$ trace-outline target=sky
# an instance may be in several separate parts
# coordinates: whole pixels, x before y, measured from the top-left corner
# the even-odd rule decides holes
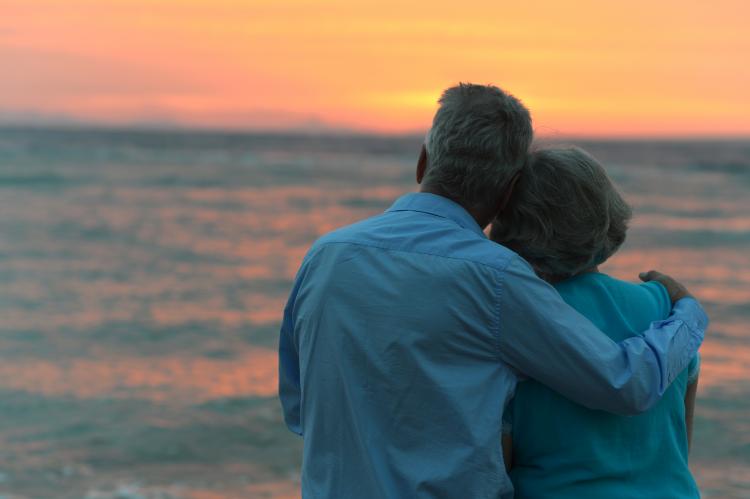
[[[384,133],[423,132],[429,125],[442,89],[460,82],[492,83],[517,96],[530,108],[538,135],[558,136],[750,136],[750,4],[743,1],[686,2],[682,0],[469,2],[337,0],[0,0],[0,123],[84,123],[276,130],[349,130]]]

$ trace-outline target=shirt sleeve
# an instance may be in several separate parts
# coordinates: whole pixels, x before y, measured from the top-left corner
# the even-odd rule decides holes
[[[640,285],[651,293],[659,307],[661,317],[667,317],[671,311],[671,303],[667,289],[664,285],[657,281],[649,281]],[[688,385],[692,384],[698,379],[700,368],[700,353],[698,352],[691,360],[688,366]]]
[[[294,336],[294,310],[296,298],[301,284],[303,271],[300,269],[284,310],[279,341],[279,360],[278,364],[279,374],[279,396],[282,407],[285,422],[290,431],[302,436],[301,414],[300,409],[301,405],[300,372],[298,351]]]
[[[548,386],[568,398],[587,407],[622,414],[635,414],[647,410],[657,402],[678,374],[687,367],[702,342],[708,319],[698,302],[692,298],[685,298],[678,301],[667,319],[653,322],[644,334],[616,343],[600,331],[587,319],[565,303],[554,288],[537,277],[529,265],[519,257],[515,256],[499,279],[499,315],[498,338],[500,358],[518,371]]]

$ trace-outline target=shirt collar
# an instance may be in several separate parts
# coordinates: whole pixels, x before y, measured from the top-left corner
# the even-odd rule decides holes
[[[429,193],[423,193],[411,193],[404,195],[397,199],[387,212],[404,211],[413,211],[426,213],[452,220],[461,227],[470,230],[484,237],[486,237],[483,231],[472,216],[460,205],[445,197]]]

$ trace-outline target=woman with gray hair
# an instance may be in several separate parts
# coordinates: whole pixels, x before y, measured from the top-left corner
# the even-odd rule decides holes
[[[677,377],[660,402],[643,414],[627,417],[589,409],[568,400],[540,383],[530,380],[519,384],[514,398],[504,414],[503,447],[517,498],[600,498],[604,497],[673,498],[699,498],[699,492],[687,463],[699,366],[697,356],[687,369]],[[530,155],[509,205],[492,225],[491,239],[517,252],[533,266],[538,275],[554,285],[566,302],[591,321],[605,334],[617,342],[636,335],[652,322],[666,319],[670,311],[670,299],[665,287],[654,281],[638,285],[618,280],[598,271],[598,266],[614,254],[624,241],[631,210],[610,181],[601,165],[590,155],[578,148],[551,148],[537,151]]]

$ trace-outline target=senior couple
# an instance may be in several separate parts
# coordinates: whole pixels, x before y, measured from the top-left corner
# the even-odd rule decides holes
[[[708,320],[701,307],[678,282],[657,272],[642,273],[640,285],[613,279],[596,269],[624,242],[630,210],[595,159],[579,149],[551,149],[529,152],[533,134],[529,112],[516,98],[493,86],[465,84],[446,89],[415,168],[419,191],[399,198],[385,213],[324,235],[305,256],[285,309],[279,345],[279,392],[288,429],[303,437],[302,494],[304,498],[561,498],[686,498],[700,495],[687,466],[688,437],[698,369],[696,357]],[[489,239],[484,231],[492,223]]]

